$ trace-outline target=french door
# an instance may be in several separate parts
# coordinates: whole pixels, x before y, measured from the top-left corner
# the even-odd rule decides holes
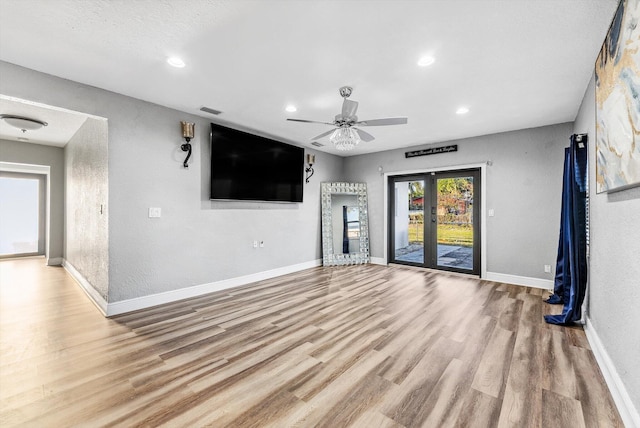
[[[480,173],[477,169],[417,174],[406,176],[393,176],[389,178],[389,262],[474,274],[480,274]]]

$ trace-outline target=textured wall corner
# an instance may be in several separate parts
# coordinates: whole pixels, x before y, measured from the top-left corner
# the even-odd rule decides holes
[[[65,257],[98,293],[106,301],[108,297],[109,259],[108,243],[108,160],[107,121],[93,118],[89,118],[67,144],[65,151],[66,203],[65,227],[66,231],[65,248]]]

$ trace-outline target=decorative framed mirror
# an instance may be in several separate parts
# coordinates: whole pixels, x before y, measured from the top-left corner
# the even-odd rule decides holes
[[[323,265],[328,266],[362,264],[369,263],[370,259],[369,253],[367,191],[365,183],[327,182],[321,184],[322,222]]]

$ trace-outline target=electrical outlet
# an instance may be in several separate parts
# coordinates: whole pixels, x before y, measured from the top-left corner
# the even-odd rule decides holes
[[[253,248],[258,248],[258,242],[259,241],[255,240],[253,242]]]
[[[551,273],[551,265],[544,265],[544,272],[547,273]]]
[[[488,211],[488,215],[489,217],[493,217],[495,214],[495,213],[494,209],[489,209]]]
[[[149,208],[149,212],[148,214],[149,218],[160,218],[161,216],[161,208],[157,207],[151,207]]]

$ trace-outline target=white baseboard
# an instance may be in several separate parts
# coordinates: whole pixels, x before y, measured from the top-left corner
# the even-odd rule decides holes
[[[57,257],[53,258],[48,258],[47,261],[47,266],[59,266],[63,264],[63,258],[61,257]]]
[[[87,295],[94,305],[106,316],[108,312],[108,304],[104,298],[94,289],[84,276],[82,276],[74,266],[66,260],[62,258],[62,265],[67,272],[77,281],[81,288]]]
[[[625,426],[629,428],[635,427],[640,428],[640,415],[638,409],[636,409],[614,365],[591,322],[587,316],[584,330],[593,353],[598,364]]]
[[[263,280],[315,267],[320,266],[322,261],[321,259],[283,267],[234,278],[179,289],[111,303],[107,303],[106,316],[113,316],[151,307],[181,300],[236,287]]]
[[[511,284],[527,286],[535,288],[539,288],[543,289],[552,290],[554,284],[552,280],[548,280],[536,278],[491,272],[487,272],[485,280]]]
[[[371,264],[381,265],[385,266],[389,265],[386,262],[385,258],[379,257],[370,257],[370,260]]]

